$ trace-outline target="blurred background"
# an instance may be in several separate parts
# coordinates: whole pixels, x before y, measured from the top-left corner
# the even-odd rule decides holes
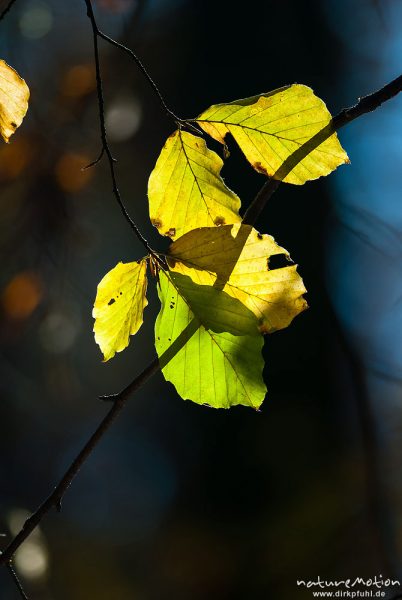
[[[15,565],[31,600],[101,600],[308,599],[312,593],[296,586],[296,579],[398,576],[402,580],[402,343],[402,231],[401,164],[402,98],[395,98],[373,114],[362,117],[339,134],[352,162],[327,178],[298,187],[282,185],[259,220],[258,229],[273,235],[290,253],[305,280],[310,308],[288,328],[265,339],[267,395],[260,413],[243,407],[217,411],[181,400],[159,373],[136,394],[66,493],[61,514],[52,513],[16,554]],[[81,172],[101,151],[91,34],[83,0],[18,0],[1,25],[0,56],[19,71],[32,89],[29,113],[9,145],[0,145],[0,239],[2,258],[0,281],[0,415],[0,541],[4,546],[54,485],[108,408],[96,397],[121,390],[154,358],[153,325],[159,305],[152,285],[144,325],[126,351],[104,365],[93,337],[91,311],[99,279],[118,262],[140,259],[144,251],[129,230],[112,195],[106,162]],[[402,3],[397,0],[256,0],[252,3],[205,0],[98,0],[93,2],[100,28],[137,51],[170,106],[179,116],[194,117],[211,104],[253,95],[295,82],[307,84],[325,101],[333,114],[399,75],[402,46]],[[123,198],[131,215],[154,247],[163,250],[167,245],[148,221],[146,182],[165,141],[174,128],[135,64],[119,51],[101,42],[107,127]],[[222,171],[226,182],[248,206],[265,179],[253,171],[230,139],[231,157]],[[15,600],[19,595],[5,570],[0,573],[0,599]]]

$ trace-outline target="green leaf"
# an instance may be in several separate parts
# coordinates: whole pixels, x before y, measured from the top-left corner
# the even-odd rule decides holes
[[[187,132],[177,130],[169,137],[164,146],[149,179],[148,190],[150,219],[161,234],[175,239],[198,226],[211,226],[239,222],[240,199],[227,187],[219,174],[224,163],[216,153],[208,149],[204,140]]]
[[[317,97],[309,87],[297,83],[269,93],[225,104],[213,105],[197,118],[198,124],[212,137],[223,144],[227,132],[232,135],[254,169],[269,176],[274,176],[284,161],[303,144],[330,123],[332,117],[323,101]],[[341,164],[350,162],[340,143],[335,132],[298,163],[283,180],[288,183],[301,184],[328,174]]]
[[[258,334],[255,317],[251,335],[236,335],[222,330],[226,325],[223,307],[211,316],[208,312],[206,302],[212,298],[206,295],[202,301],[203,293],[225,294],[209,286],[198,286],[186,277],[184,283],[182,274],[175,275],[161,271],[159,293],[162,306],[156,322],[155,331],[155,343],[162,371],[166,379],[172,383],[182,398],[217,408],[226,408],[239,404],[259,408],[267,392],[262,376],[262,372],[264,364],[262,355],[263,337]],[[248,330],[249,324],[240,325],[235,321],[243,319],[246,324],[248,310],[236,301],[236,307],[230,326],[232,332]],[[212,312],[217,309],[212,303],[209,308]],[[247,318],[253,323],[253,314]]]
[[[7,64],[4,60],[0,60],[0,134],[6,142],[9,142],[9,138],[21,124],[28,108],[28,102],[30,94],[29,89],[25,81],[20,77],[16,71]]]
[[[138,331],[143,322],[143,311],[148,303],[146,297],[147,282],[146,271],[146,258],[137,262],[127,263],[119,262],[114,268],[105,275],[98,285],[97,294],[93,309],[95,339],[104,356],[104,361],[111,359],[116,353],[125,349],[129,345],[130,336]]]
[[[270,256],[282,254],[289,258],[287,251],[279,246],[272,237],[266,234],[262,235],[249,225],[236,224],[214,228],[199,228],[186,234],[172,244],[169,249],[168,262],[173,272],[180,273],[189,277],[196,283],[205,286],[209,285],[222,290],[229,296],[236,299],[256,316],[261,333],[269,333],[287,327],[295,316],[308,307],[303,295],[306,291],[303,282],[294,265],[270,269]]]

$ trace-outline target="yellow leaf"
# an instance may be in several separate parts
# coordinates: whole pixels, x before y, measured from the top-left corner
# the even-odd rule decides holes
[[[262,356],[263,338],[256,329],[250,334],[243,335],[249,328],[239,331],[236,321],[243,312],[244,323],[248,320],[246,308],[240,306],[232,316],[231,332],[222,330],[220,326],[225,323],[226,317],[221,310],[217,322],[215,317],[202,308],[201,296],[207,301],[206,289],[196,291],[198,286],[186,284],[186,295],[183,295],[183,287],[171,273],[161,271],[158,291],[162,306],[155,325],[155,343],[162,372],[166,380],[171,382],[183,399],[187,399],[216,408],[226,408],[240,404],[258,409],[266,395],[266,387],[262,376],[264,361]],[[209,287],[210,292],[220,293]]]
[[[240,203],[238,196],[227,187],[219,174],[224,163],[216,153],[208,149],[204,140],[187,132],[177,130],[167,140],[149,180],[148,189],[150,218],[154,226],[158,228],[159,232],[174,239],[197,227],[228,224],[240,221],[239,211]]]
[[[147,282],[146,271],[146,258],[140,261],[131,263],[119,263],[105,275],[98,285],[97,294],[93,309],[95,339],[104,355],[104,361],[108,360],[128,346],[130,336],[138,331],[143,321],[143,311],[148,303],[146,297]]]
[[[269,93],[225,104],[213,105],[197,118],[198,124],[210,135],[222,144],[228,132],[232,135],[255,170],[268,176],[275,176],[280,166],[290,155],[322,129],[330,123],[332,117],[323,101],[317,97],[309,87],[297,83]],[[307,181],[316,179],[331,172],[341,164],[350,162],[340,143],[335,132],[298,163],[283,180],[288,183],[303,184]]]
[[[261,333],[268,333],[287,327],[296,315],[308,307],[303,295],[306,291],[302,280],[296,270],[296,264],[270,270],[269,261],[273,255],[283,254],[288,258],[288,252],[280,247],[271,236],[260,234],[249,225],[236,224],[215,228],[199,228],[188,233],[173,243],[169,248],[168,262],[171,270],[190,277],[196,284],[214,286],[239,301],[257,316]]]
[[[2,60],[0,60],[0,134],[7,143],[11,136],[20,125],[27,111],[30,92],[28,87],[24,80],[19,76],[17,72],[8,65]]]

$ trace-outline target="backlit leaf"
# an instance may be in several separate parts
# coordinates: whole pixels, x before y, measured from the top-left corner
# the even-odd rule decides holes
[[[148,303],[146,297],[147,282],[146,271],[146,258],[140,261],[131,263],[119,263],[105,275],[98,285],[97,294],[93,309],[95,339],[100,347],[106,361],[113,357],[115,353],[124,350],[129,343],[130,336],[137,332],[143,321],[143,311]]]
[[[10,137],[20,125],[28,109],[29,89],[24,80],[19,76],[17,72],[8,65],[2,60],[0,60],[0,134],[7,143]]]
[[[208,149],[204,140],[187,132],[178,130],[168,138],[149,179],[148,190],[150,218],[154,226],[158,228],[159,232],[174,239],[197,227],[219,225],[239,222],[240,199],[227,187],[219,174],[224,163],[216,153]]]
[[[161,272],[159,294],[162,306],[156,322],[155,331],[156,348],[160,361],[162,371],[166,379],[174,385],[178,393],[185,399],[217,408],[226,408],[239,404],[259,408],[265,396],[266,389],[262,376],[262,372],[264,364],[261,352],[264,338],[258,333],[255,321],[252,327],[253,335],[238,335],[220,330],[225,318],[221,322],[219,315],[209,315],[205,304],[200,299],[206,290],[197,291],[197,287],[208,288],[218,295],[219,290],[206,286],[198,286],[189,280],[184,284],[182,275]],[[232,331],[244,329],[236,321],[241,314],[247,322],[247,309],[236,302],[237,306],[230,325]],[[249,321],[253,323],[253,315],[249,316]],[[245,331],[250,326],[244,324]],[[213,312],[216,307],[209,306]]]
[[[228,332],[234,335],[257,335],[259,332],[257,317],[242,302],[213,285],[209,282],[205,285],[199,284],[195,282],[188,276],[178,272],[169,271],[169,278],[172,283],[180,295],[189,306],[198,319],[206,328],[218,333],[223,332]]]
[[[331,122],[331,116],[324,102],[316,96],[309,87],[297,83],[260,96],[234,101],[230,103],[213,105],[197,118],[198,124],[212,137],[223,144],[227,132],[232,135],[255,170],[269,176],[274,176],[283,162],[302,145]],[[350,162],[340,143],[335,132],[299,162],[283,180],[293,184],[301,184],[330,173],[341,164]]]
[[[270,257],[283,254],[288,258],[288,252],[280,247],[271,236],[261,234],[249,225],[234,224],[215,228],[199,228],[184,235],[170,246],[168,261],[172,271],[188,276],[197,284],[213,286],[238,300],[257,317],[261,333],[268,333],[287,327],[295,316],[308,307],[303,295],[306,291],[302,280],[296,270],[296,264],[273,269],[270,268]]]

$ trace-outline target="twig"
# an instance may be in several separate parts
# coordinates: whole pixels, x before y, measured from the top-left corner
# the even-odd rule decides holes
[[[156,358],[129,385],[116,395],[113,405],[100,424],[73,461],[53,491],[48,497],[26,521],[20,531],[0,555],[0,565],[9,564],[13,556],[16,551],[49,511],[53,508],[60,510],[63,497],[75,477],[100,440],[108,430],[124,407],[130,395],[137,390],[155,373],[159,370],[159,362]]]
[[[11,8],[16,1],[17,0],[10,0],[10,1],[6,7],[1,13],[0,16],[0,21],[4,18]]]
[[[101,31],[98,27],[95,19],[91,3],[91,0],[84,0],[87,6],[88,15],[91,20],[94,33],[105,41],[126,53],[133,59],[153,89],[160,102],[166,114],[178,124],[182,121],[167,105],[158,87],[139,58],[131,49],[115,40]]]
[[[97,35],[110,44],[126,53],[133,59],[152,87],[158,98],[165,112],[176,124],[180,128],[187,128],[198,135],[204,135],[204,132],[189,120],[183,119],[177,116],[167,105],[159,89],[138,57],[131,49],[107,35],[97,28]]]
[[[122,200],[118,187],[114,164],[115,160],[112,154],[108,143],[105,122],[104,102],[103,89],[100,65],[98,42],[99,31],[95,19],[92,7],[91,0],[84,0],[87,8],[87,14],[91,24],[93,35],[93,41],[95,65],[99,114],[100,132],[102,147],[99,157],[92,163],[85,168],[88,168],[97,164],[105,154],[108,160],[114,195],[126,220],[137,237],[149,254],[155,256],[155,254],[135,223],[130,216]]]
[[[168,107],[159,89],[139,58],[131,49],[124,45],[118,42],[101,31],[97,28],[97,35],[104,40],[113,46],[121,50],[129,55],[135,62],[150,84],[158,98],[164,110],[169,117],[173,119],[176,123],[180,123],[181,119]]]
[[[13,580],[16,586],[21,597],[25,600],[29,600],[28,596],[26,594],[18,577],[13,567],[11,560],[9,560],[7,564],[7,568],[10,573]]]
[[[168,107],[158,87],[145,67],[142,62],[134,51],[125,45],[112,38],[100,30],[95,23],[97,35],[105,41],[129,55],[139,68],[151,86],[156,95],[157,96],[162,107],[167,116],[172,119],[179,128],[186,128],[198,135],[205,136],[205,132],[190,120],[180,118]]]
[[[316,148],[336,131],[361,116],[378,108],[381,104],[397,95],[402,89],[402,74],[379,90],[362,98],[353,106],[343,110],[337,115],[332,120],[327,126],[322,129],[308,141],[301,146],[286,159],[273,175],[262,187],[244,215],[243,222],[252,225],[256,222],[266,205],[268,201],[284,179],[300,161],[304,159],[308,154]]]

